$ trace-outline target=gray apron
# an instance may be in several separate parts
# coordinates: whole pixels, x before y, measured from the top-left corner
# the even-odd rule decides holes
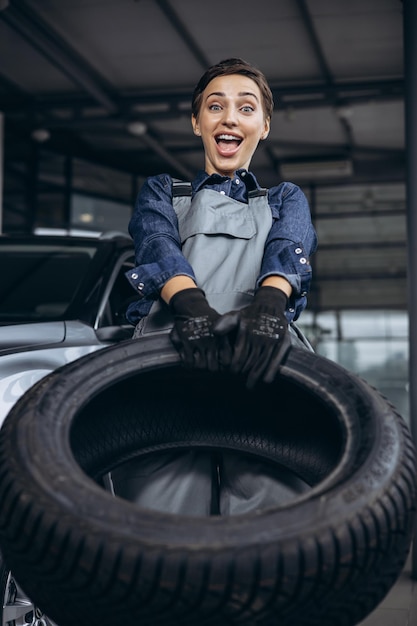
[[[218,192],[205,188],[197,193],[192,200],[190,196],[173,196],[173,203],[178,219],[178,225],[183,253],[193,268],[198,286],[203,289],[211,306],[221,314],[248,305],[253,297],[256,280],[259,274],[266,240],[272,225],[272,215],[267,199],[267,190],[263,189],[249,192],[248,204],[242,203]],[[149,315],[139,322],[134,337],[155,332],[168,331],[174,323],[168,307],[161,299],[152,305]]]
[[[223,515],[237,514],[286,502],[297,493],[305,491],[306,485],[281,468],[273,468],[255,459],[246,458],[236,452],[222,452],[220,484],[213,488],[213,481],[219,474],[218,453],[200,450],[168,452],[144,459],[130,461],[112,473],[113,486],[116,494],[135,502],[140,506],[165,512],[193,515],[210,515],[215,511]],[[266,239],[272,225],[272,214],[268,202],[267,189],[249,191],[248,204],[242,203],[218,192],[204,188],[191,199],[190,194],[174,196],[173,203],[177,215],[183,253],[195,271],[197,285],[203,289],[211,306],[221,314],[248,305],[253,297],[256,280],[260,272]],[[134,333],[134,339],[146,334],[168,332],[174,323],[168,307],[160,300],[154,303],[148,316],[139,322]]]

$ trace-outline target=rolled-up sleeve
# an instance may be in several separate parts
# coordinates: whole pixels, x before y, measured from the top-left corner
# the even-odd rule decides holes
[[[311,218],[310,209],[305,195],[299,187],[291,183],[286,182],[270,190],[269,201],[272,211],[273,223],[266,242],[260,274],[257,281],[258,286],[268,275],[282,275],[291,285],[293,289],[289,305],[289,319],[296,319],[306,305],[306,297],[310,288],[312,273],[310,258],[317,248],[317,236]]]
[[[138,298],[151,301],[156,299],[165,283],[175,275],[187,275],[194,279],[194,271],[182,253],[178,227],[178,221],[172,202],[171,178],[167,173],[157,176],[148,178],[143,185],[137,199],[134,212],[129,224],[129,232],[134,242],[136,267],[126,273],[127,278],[138,294]]]

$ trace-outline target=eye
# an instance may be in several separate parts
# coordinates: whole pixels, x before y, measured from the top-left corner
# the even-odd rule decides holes
[[[248,104],[241,107],[241,110],[246,113],[249,113],[254,112],[255,108],[252,106]]]
[[[222,110],[221,109],[221,106],[218,104],[213,104],[209,105],[209,110],[218,111]]]

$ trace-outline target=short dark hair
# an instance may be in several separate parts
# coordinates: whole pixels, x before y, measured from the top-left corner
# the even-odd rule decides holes
[[[197,119],[201,106],[202,94],[210,81],[219,76],[235,74],[239,74],[250,77],[259,87],[262,97],[262,101],[264,112],[266,117],[271,118],[273,113],[274,105],[272,93],[265,75],[257,68],[244,60],[240,58],[230,58],[221,61],[207,69],[198,82],[194,90],[192,100],[192,113]]]

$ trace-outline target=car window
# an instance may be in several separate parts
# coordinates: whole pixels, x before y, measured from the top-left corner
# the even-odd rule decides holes
[[[68,247],[27,245],[14,244],[9,246],[1,246],[0,251],[0,261],[2,269],[0,273],[0,323],[7,323],[41,321],[62,318],[78,289],[96,252],[96,248],[92,246]]]
[[[125,315],[128,304],[132,301],[138,298],[125,275],[128,270],[134,268],[134,257],[130,252],[127,258],[121,260],[118,267],[115,268],[115,272],[112,283],[109,287],[109,292],[105,294],[104,301],[97,324],[97,327],[116,325],[122,325],[129,324]]]

